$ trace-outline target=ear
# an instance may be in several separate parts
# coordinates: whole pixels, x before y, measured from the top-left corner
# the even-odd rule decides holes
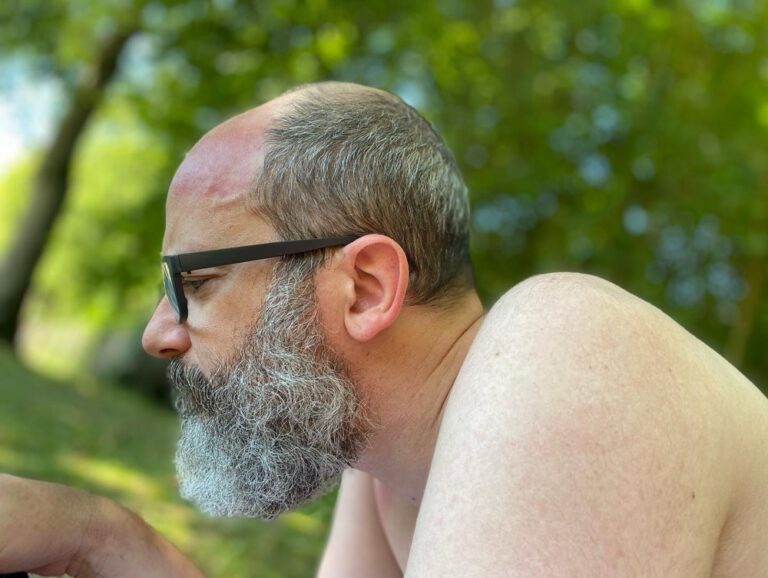
[[[345,246],[342,252],[341,270],[352,282],[346,284],[345,294],[344,325],[349,336],[360,342],[367,342],[393,324],[399,315],[404,301],[408,285],[409,271],[407,258],[403,250],[397,242],[383,235],[373,234],[364,236]]]

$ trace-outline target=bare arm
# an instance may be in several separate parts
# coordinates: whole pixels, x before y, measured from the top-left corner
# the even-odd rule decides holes
[[[138,516],[108,499],[63,485],[31,480],[0,474],[0,573],[27,571],[46,576],[67,574],[76,578],[95,578],[101,576],[124,578],[139,576],[150,578],[202,578],[203,574],[178,550],[149,526]]]
[[[343,474],[330,535],[316,578],[357,578],[363,576],[367,578],[401,578],[402,574],[392,553],[381,525],[373,494],[373,479],[368,474],[350,469]]]

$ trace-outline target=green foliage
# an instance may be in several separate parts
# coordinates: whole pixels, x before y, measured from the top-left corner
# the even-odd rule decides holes
[[[157,275],[160,237],[164,224],[163,189],[168,177],[169,158],[165,149],[144,131],[131,129],[131,119],[101,123],[81,145],[71,183],[73,193],[66,212],[55,229],[50,248],[38,272],[36,291],[42,307],[53,316],[77,316],[85,313],[94,324],[116,326],[130,324],[152,305],[158,294]]]
[[[765,335],[765,307],[744,308],[748,291],[762,291],[759,273],[768,252],[767,136],[768,126],[766,27],[768,11],[764,2],[739,3],[632,0],[572,3],[565,0],[498,2],[434,1],[414,5],[401,2],[268,2],[181,0],[97,3],[56,1],[14,7],[0,35],[13,49],[47,65],[36,69],[75,79],[105,30],[131,21],[140,28],[123,58],[123,72],[98,120],[78,162],[74,196],[38,283],[39,309],[53,315],[65,310],[88,317],[96,325],[125,321],[148,310],[146,293],[155,283],[154,257],[160,245],[162,196],[176,164],[201,133],[228,116],[263,101],[296,84],[333,77],[367,83],[398,92],[424,112],[442,132],[454,150],[472,190],[475,232],[474,250],[481,293],[489,303],[513,283],[536,272],[569,268],[603,275],[658,304],[720,350],[749,325],[752,345]],[[768,367],[754,346],[733,356],[766,382]],[[58,282],[66,271],[79,271],[66,286]],[[95,260],[82,247],[97,249]]]
[[[131,22],[140,28],[122,58],[123,69],[79,154],[72,197],[28,305],[33,319],[79,316],[95,327],[126,324],[148,313],[156,284],[156,255],[160,245],[162,197],[176,165],[201,133],[230,115],[259,103],[298,83],[330,78],[362,82],[398,92],[424,112],[451,144],[470,184],[474,209],[474,252],[480,292],[489,303],[514,283],[534,273],[559,269],[587,271],[605,276],[663,308],[762,382],[768,381],[768,362],[756,346],[768,332],[763,292],[768,241],[768,184],[767,9],[765,2],[613,0],[609,2],[525,1],[374,2],[191,0],[86,2],[56,0],[4,6],[0,37],[12,51],[30,58],[30,74],[55,74],[70,87],[106,30]],[[4,188],[17,203],[18,176],[9,176]]]
[[[100,121],[81,143],[71,179],[71,191],[62,215],[55,225],[46,251],[36,270],[33,290],[27,297],[25,307],[26,328],[25,341],[33,344],[36,363],[52,371],[72,374],[82,366],[95,338],[102,332],[135,329],[138,320],[147,315],[159,297],[158,260],[164,221],[164,190],[173,172],[167,149],[123,112],[107,106]],[[24,208],[36,159],[29,159],[0,179],[0,198],[8,200],[0,222],[0,247],[6,246]]]

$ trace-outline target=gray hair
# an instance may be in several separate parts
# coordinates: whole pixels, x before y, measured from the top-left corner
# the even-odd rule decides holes
[[[294,239],[345,235],[384,234],[400,244],[408,258],[410,273],[407,303],[412,305],[446,303],[475,285],[469,255],[469,206],[467,189],[451,151],[427,121],[399,98],[383,91],[352,84],[327,82],[298,87],[267,133],[264,163],[250,200],[252,209],[266,218],[284,239]],[[324,257],[320,256],[309,262],[318,265]]]

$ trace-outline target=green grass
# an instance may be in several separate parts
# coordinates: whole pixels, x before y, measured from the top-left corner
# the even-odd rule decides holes
[[[329,495],[302,510],[281,516],[277,521],[210,519],[178,498],[172,460],[179,425],[174,414],[116,387],[83,379],[59,382],[40,376],[23,367],[7,349],[0,348],[0,471],[21,476],[65,483],[113,498],[138,513],[192,558],[212,578],[283,578],[312,576],[325,539],[334,497]]]

